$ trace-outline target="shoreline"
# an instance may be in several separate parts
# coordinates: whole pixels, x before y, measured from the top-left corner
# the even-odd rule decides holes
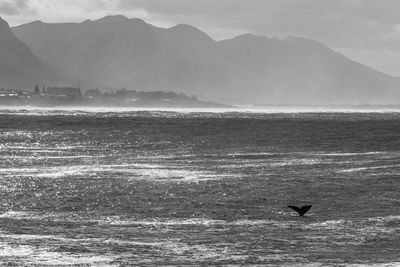
[[[268,108],[264,107],[244,106],[220,107],[190,107],[140,106],[129,106],[125,107],[111,106],[88,106],[74,105],[46,106],[24,105],[0,105],[0,111],[7,111],[5,110],[16,111],[74,111],[104,113],[113,112],[117,113],[130,112],[140,112],[145,111],[187,113],[236,113],[259,114],[277,114],[328,113],[400,113],[400,106],[269,106]]]

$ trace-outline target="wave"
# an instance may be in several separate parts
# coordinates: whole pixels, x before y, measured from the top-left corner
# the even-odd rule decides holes
[[[315,151],[300,151],[296,152],[247,152],[239,153],[241,152],[222,154],[193,154],[174,156],[164,156],[161,158],[168,159],[180,159],[203,158],[203,157],[210,158],[229,158],[236,159],[247,158],[251,159],[264,158],[268,158],[276,156],[283,157],[290,156],[299,156],[336,157],[347,157],[358,156],[381,155],[399,155],[400,157],[400,152],[386,151],[380,151],[358,152],[337,152]]]
[[[202,116],[220,116],[221,114],[239,116],[247,116],[275,114],[324,114],[326,113],[333,114],[400,114],[400,107],[384,107],[380,106],[364,107],[339,107],[303,106],[281,106],[259,107],[214,108],[173,108],[151,107],[147,108],[143,107],[132,108],[120,107],[86,107],[82,106],[66,107],[43,107],[21,106],[4,106],[0,108],[0,115],[29,116],[100,116],[104,117],[113,116],[123,117],[128,116],[143,116],[141,115],[156,117],[172,117],[189,115]]]
[[[29,266],[33,265],[38,266],[64,266],[79,265],[102,266],[118,266],[111,263],[116,258],[111,256],[103,256],[87,253],[80,255],[72,254],[65,252],[57,252],[51,251],[51,248],[46,248],[27,245],[13,244],[11,245],[7,242],[0,242],[0,264],[6,266],[10,265],[15,266]]]
[[[0,168],[0,174],[5,176],[16,177],[16,176],[25,177],[54,178],[73,177],[77,176],[96,177],[103,173],[111,174],[113,173],[119,177],[121,174],[125,174],[124,179],[138,179],[166,181],[187,181],[208,180],[225,178],[225,175],[217,174],[210,171],[202,170],[188,170],[181,166],[168,165],[170,166],[150,164],[108,164],[103,165],[77,165],[54,167],[42,167],[20,168]]]
[[[400,164],[396,164],[398,165],[386,165],[380,166],[362,167],[354,168],[342,170],[336,171],[339,173],[348,173],[359,172],[378,169],[383,169],[396,168],[400,167]]]
[[[289,159],[291,160],[287,160],[279,162],[271,163],[271,166],[274,167],[281,167],[299,165],[311,165],[328,164],[332,163],[332,162],[324,160],[312,159]]]
[[[67,212],[58,212],[54,213],[44,212],[8,211],[0,215],[0,218],[6,218],[20,220],[30,220],[62,221],[79,222],[86,221],[106,225],[125,225],[148,226],[224,226],[252,226],[271,225],[273,224],[280,225],[284,222],[277,220],[266,220],[254,219],[256,220],[247,219],[230,221],[222,220],[217,220],[206,218],[173,219],[165,219],[157,218],[144,220],[140,220],[133,218],[126,218],[122,216],[102,216],[96,219],[87,217],[87,214],[83,214]],[[289,222],[286,223],[296,223],[297,221]]]
[[[319,156],[338,157],[358,156],[371,155],[380,155],[395,154],[399,154],[400,156],[400,152],[396,152],[380,151],[372,151],[368,152],[325,152],[316,152],[312,153],[308,152],[308,154],[313,155]]]

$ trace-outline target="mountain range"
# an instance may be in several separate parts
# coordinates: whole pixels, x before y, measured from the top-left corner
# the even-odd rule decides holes
[[[28,88],[33,89],[36,83],[54,83],[58,84],[63,83],[67,80],[63,76],[50,68],[37,57],[33,54],[28,46],[18,39],[15,36],[11,30],[7,22],[0,18],[0,87],[5,88],[22,88],[26,89]]]
[[[216,41],[195,27],[183,24],[170,28],[158,28],[139,19],[131,19],[121,16],[109,16],[98,20],[79,23],[65,23],[51,24],[38,21],[15,27],[11,30],[21,42],[15,39],[5,22],[1,21],[0,40],[3,40],[3,35],[19,45],[8,45],[14,49],[12,59],[7,58],[5,62],[13,62],[13,69],[7,69],[4,64],[0,65],[0,79],[10,86],[19,79],[12,79],[13,75],[24,77],[23,82],[36,81],[41,74],[45,83],[50,77],[53,81],[62,80],[57,72],[70,79],[71,83],[84,84],[91,87],[108,88],[123,88],[147,91],[161,90],[195,94],[202,99],[235,104],[400,104],[400,79],[381,73],[354,61],[334,51],[323,44],[309,39],[290,37],[282,39],[246,34],[228,40]],[[10,54],[3,51],[7,45],[0,41],[0,59]]]

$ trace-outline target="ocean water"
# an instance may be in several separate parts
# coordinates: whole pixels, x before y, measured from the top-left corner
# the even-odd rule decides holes
[[[104,112],[100,113],[79,111],[1,110],[0,116],[0,266],[64,266],[197,265],[318,266],[322,265],[385,266],[400,264],[400,113],[394,112],[303,112],[297,113],[215,112],[166,112],[156,111]],[[312,204],[314,208],[304,217],[299,217],[286,205],[301,205]]]

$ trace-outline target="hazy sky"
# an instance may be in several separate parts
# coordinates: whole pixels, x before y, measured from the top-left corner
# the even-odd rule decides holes
[[[41,20],[47,22],[83,21],[87,19],[96,19],[106,15],[121,14],[131,17],[139,17],[152,24],[165,27],[173,26],[178,23],[187,23],[198,27],[216,39],[228,38],[242,33],[249,32],[265,35],[269,37],[293,35],[310,38],[323,42],[332,48],[360,62],[392,75],[400,76],[400,0],[0,0],[0,15],[12,25],[17,25],[35,20]]]

